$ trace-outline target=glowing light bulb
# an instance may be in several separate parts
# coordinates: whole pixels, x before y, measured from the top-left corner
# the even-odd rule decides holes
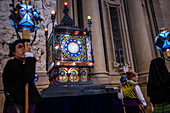
[[[51,15],[55,15],[55,11],[53,11],[52,10]]]
[[[91,66],[94,64],[92,63],[87,64],[90,66]]]
[[[67,6],[69,4],[66,2],[64,2],[64,5]]]
[[[45,31],[48,31],[47,27],[46,29],[45,27]]]
[[[87,19],[90,20],[91,20],[91,16],[88,16]]]
[[[57,65],[60,65],[60,62],[57,62]]]

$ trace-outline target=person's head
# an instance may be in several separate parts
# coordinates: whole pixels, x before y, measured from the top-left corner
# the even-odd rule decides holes
[[[128,80],[134,80],[132,81],[136,82],[137,78],[135,73],[131,72],[126,72],[126,74],[125,75]]]
[[[9,57],[13,57],[14,56],[16,58],[20,59],[24,59],[25,58],[24,53],[24,46],[22,41],[21,40],[17,40],[15,41],[11,44],[9,46],[10,50]]]
[[[127,82],[127,78],[123,76],[121,76],[120,81],[122,85],[125,85]]]

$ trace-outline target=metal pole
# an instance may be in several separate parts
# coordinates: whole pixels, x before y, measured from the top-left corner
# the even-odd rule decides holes
[[[28,83],[26,83],[25,86],[25,113],[28,113],[29,105],[29,96],[28,91],[29,93],[28,88]],[[23,36],[23,38],[24,38],[24,37]],[[26,41],[26,43],[27,43],[27,42]]]
[[[53,57],[54,67],[55,65],[55,29],[54,25],[55,19],[55,12],[53,10],[51,13],[52,26],[53,40]]]
[[[45,28],[45,32],[46,42],[46,71],[48,71],[48,49],[47,46],[48,48],[48,43],[47,38],[48,40],[48,30],[49,29]]]
[[[28,113],[29,105],[28,92],[28,83],[26,83],[25,86],[25,113]]]

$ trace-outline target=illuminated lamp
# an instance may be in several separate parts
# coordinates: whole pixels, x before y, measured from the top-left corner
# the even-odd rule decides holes
[[[21,39],[18,33],[18,32],[22,32],[23,34],[23,40],[25,37],[25,40],[29,41],[29,33],[35,32],[36,31],[40,28],[40,24],[42,20],[42,18],[40,16],[40,12],[36,9],[36,5],[30,5],[30,1],[26,0],[28,1],[22,0],[21,3],[22,4],[17,4],[15,7],[14,5],[14,0],[12,2],[13,4],[10,4],[11,7],[13,7],[13,10],[9,10],[11,11],[11,13],[9,17],[12,25],[15,29],[17,33],[18,38]],[[33,41],[34,41],[36,36],[35,36]]]
[[[57,65],[60,65],[60,62],[57,62]]]
[[[34,32],[34,31],[38,30],[39,26],[40,28],[40,23],[42,19],[41,19],[39,14],[40,14],[38,10],[37,9],[36,10],[34,6],[25,4],[19,4],[15,6],[15,10],[16,10],[15,12],[16,16],[15,18],[13,13],[11,13],[10,18],[11,23],[14,28],[16,27],[18,30],[18,31],[22,32],[22,30],[30,30],[30,32]],[[17,20],[14,19],[17,18]],[[16,24],[15,22],[16,20]]]
[[[158,50],[162,53],[162,52],[166,52],[167,53],[167,57],[170,57],[170,50],[169,52],[170,48],[170,33],[166,30],[168,29],[164,27],[160,29],[160,34],[157,35],[155,39],[155,44]]]
[[[69,4],[66,2],[64,2],[64,6],[67,6]]]

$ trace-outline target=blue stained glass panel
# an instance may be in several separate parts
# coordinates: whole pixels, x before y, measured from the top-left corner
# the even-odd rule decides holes
[[[30,12],[28,12],[28,14],[30,17],[31,19],[33,16],[31,12]]]
[[[35,25],[34,24],[31,19],[29,15],[27,15],[27,20],[31,25]]]
[[[21,24],[25,22],[26,22],[27,18],[27,14],[26,13],[22,19],[19,24]]]
[[[29,26],[32,26],[30,23],[26,22],[24,23],[20,24],[22,25]]]
[[[170,33],[168,32],[160,32],[162,33],[158,34],[158,36],[156,36],[155,40],[155,44],[158,50],[163,51],[167,51],[165,50],[170,49]]]
[[[12,26],[14,26],[14,21],[10,19]]]
[[[26,9],[26,4],[20,4],[20,6],[24,8],[25,11]]]
[[[15,26],[20,29],[18,29],[19,32],[22,32],[22,31],[24,29],[24,30],[27,29],[27,30],[30,30],[30,32],[33,32],[36,31],[40,27],[40,21],[41,21],[40,15],[39,17],[38,10],[35,9],[34,11],[32,9],[35,6],[32,6],[32,5],[27,5],[27,4],[19,4],[19,6],[17,5],[14,7],[16,11],[16,9],[19,10],[19,14],[17,14],[17,20],[16,20],[16,25],[14,26],[14,21],[16,18],[14,18],[14,16],[11,14],[10,18],[11,20],[10,20],[13,27],[15,28]],[[38,22],[36,23],[37,25],[35,26],[35,22]],[[34,17],[33,19],[32,17]],[[18,24],[18,26],[16,26]],[[35,15],[35,16],[34,15]]]
[[[27,5],[27,10],[29,10],[34,6],[31,5]]]

